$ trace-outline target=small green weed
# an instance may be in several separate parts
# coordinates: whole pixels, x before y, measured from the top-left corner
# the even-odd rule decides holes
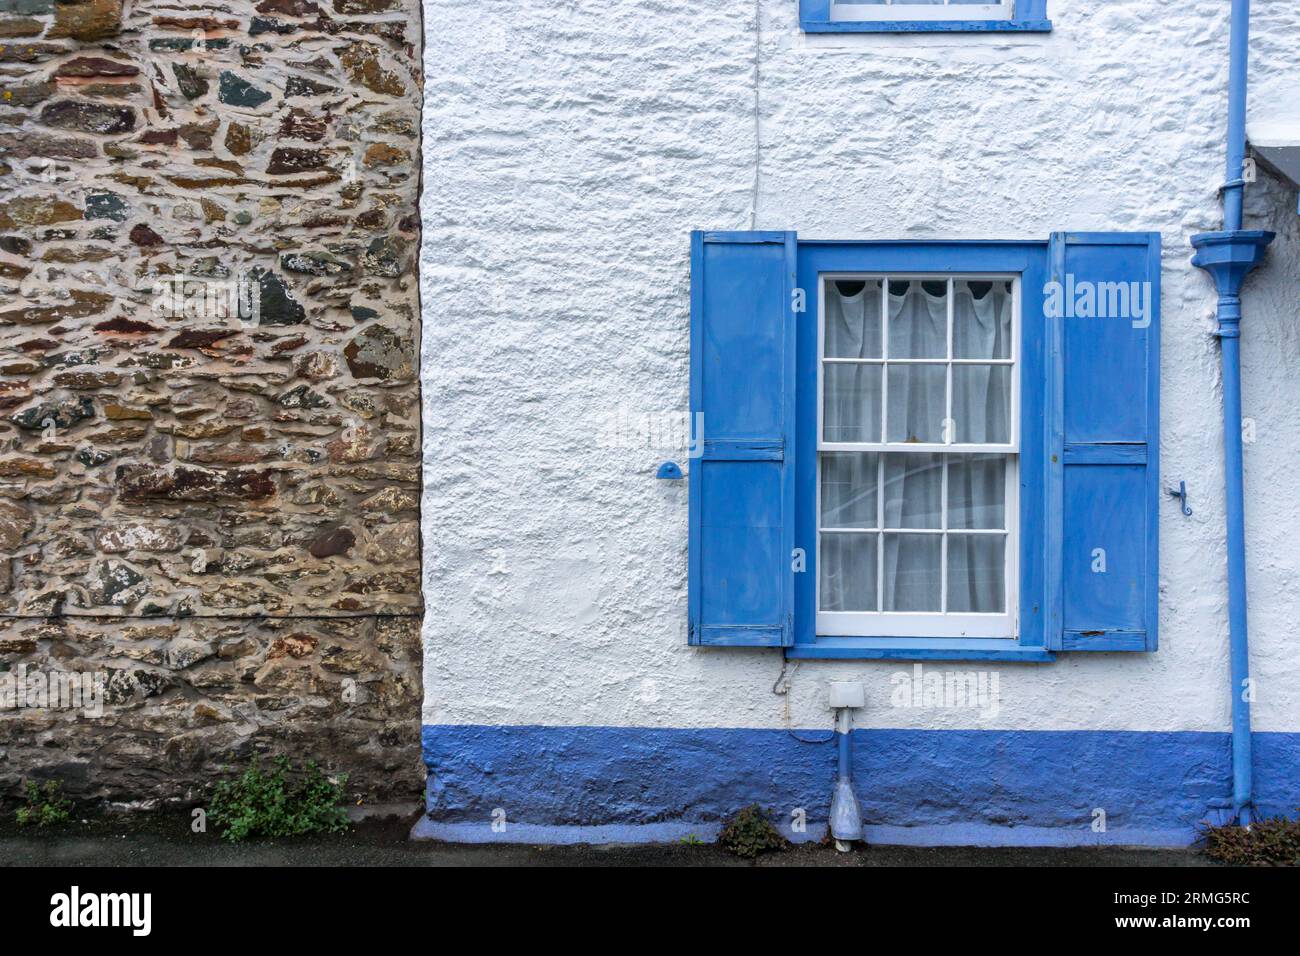
[[[238,777],[218,782],[213,792],[209,816],[225,838],[235,843],[251,837],[282,837],[314,833],[347,831],[349,823],[343,803],[347,775],[342,775],[335,781],[325,776],[314,762],[308,761],[301,771],[295,770],[286,756],[276,757],[270,769],[264,769],[258,759]]]
[[[16,821],[21,826],[33,825],[41,828],[65,823],[70,820],[73,804],[71,800],[62,796],[61,790],[62,786],[61,782],[49,779],[42,787],[33,781],[27,780],[25,784],[27,804],[17,810]]]
[[[744,808],[726,823],[719,837],[720,844],[731,853],[746,859],[753,859],[765,852],[785,849],[787,842],[774,827],[761,807],[755,804]]]

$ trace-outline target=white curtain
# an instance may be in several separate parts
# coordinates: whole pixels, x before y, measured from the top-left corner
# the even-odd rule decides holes
[[[917,453],[823,453],[822,457],[821,527],[860,530],[822,535],[820,562],[821,610],[918,612],[942,610],[943,469],[948,466],[948,610],[955,612],[1000,612],[1005,610],[1004,536],[961,534],[960,530],[1005,528],[1006,456]],[[933,360],[933,364],[890,364],[886,374],[879,365],[825,364],[824,438],[828,441],[881,441],[880,375],[887,374],[888,408],[885,430],[889,442],[942,443],[948,406],[948,290],[943,281],[891,281],[887,291],[889,359]],[[953,283],[952,358],[971,360],[1010,359],[1012,301],[1007,282]],[[952,368],[952,439],[958,443],[1010,441],[1010,366],[955,364]],[[840,358],[880,357],[880,285],[832,281],[826,299],[825,355]]]
[[[823,366],[825,378],[823,420],[825,440],[833,442],[880,442],[882,370],[878,364],[828,363]],[[882,356],[880,282],[830,282],[826,303],[824,353],[827,358],[850,359],[878,359]]]
[[[823,366],[824,384],[823,426],[826,442],[879,442],[881,438],[882,398],[882,368],[879,364],[828,363]],[[879,359],[883,355],[881,285],[880,281],[846,281],[829,282],[825,308],[824,355],[830,359]],[[830,611],[877,611],[878,544],[876,534],[823,534],[821,544],[821,608]],[[822,528],[875,528],[878,523],[877,489],[878,455],[847,453],[822,456]]]

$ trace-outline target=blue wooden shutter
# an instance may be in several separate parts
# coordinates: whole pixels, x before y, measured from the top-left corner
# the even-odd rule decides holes
[[[1051,287],[1044,290],[1049,336],[1048,534],[1047,553],[1049,600],[1048,647],[1068,651],[1154,651],[1157,646],[1158,586],[1158,510],[1161,499],[1158,470],[1160,236],[1155,233],[1058,233],[1051,240]]]
[[[794,232],[698,232],[692,233],[691,284],[691,420],[702,413],[702,457],[689,462],[689,644],[774,647],[793,644],[793,607],[795,368],[795,312],[796,239]]]

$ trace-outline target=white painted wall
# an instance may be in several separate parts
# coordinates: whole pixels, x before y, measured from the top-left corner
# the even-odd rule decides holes
[[[1184,730],[1229,729],[1219,352],[1210,334],[1215,299],[1209,279],[1190,265],[1190,234],[1221,228],[1229,3],[1224,0],[1051,0],[1052,35],[802,36],[794,0],[759,0],[761,32],[756,41],[754,3],[713,0],[425,0],[423,334],[426,723],[587,724],[665,727],[829,727],[825,681],[864,679],[870,705],[861,722],[875,727]],[[785,697],[771,691],[783,665],[779,651],[699,650],[685,645],[687,485],[653,480],[653,468],[674,449],[605,447],[600,434],[620,408],[632,414],[684,412],[688,399],[688,230],[749,228],[752,217],[759,228],[798,229],[801,238],[1044,238],[1053,230],[1159,230],[1165,238],[1161,455],[1164,482],[1187,481],[1195,515],[1185,519],[1171,500],[1161,511],[1161,649],[1153,655],[1065,655],[1054,665],[997,665],[1001,706],[993,712],[891,708],[891,678],[911,664],[803,662]],[[1300,491],[1300,230],[1295,193],[1266,178],[1248,190],[1247,225],[1278,231],[1267,268],[1248,284],[1244,330],[1244,405],[1258,438],[1246,448],[1252,660],[1259,683],[1255,729],[1300,732]],[[1300,6],[1292,0],[1256,0],[1252,109],[1278,112],[1300,64]],[[760,144],[755,150],[755,48]]]

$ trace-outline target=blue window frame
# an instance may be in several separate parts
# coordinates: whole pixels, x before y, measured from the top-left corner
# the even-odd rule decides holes
[[[806,291],[807,314],[797,327],[796,541],[806,544],[808,571],[795,576],[795,631],[791,657],[880,657],[939,660],[958,653],[963,659],[1051,660],[1042,619],[1045,602],[1043,540],[1045,497],[1045,436],[1042,430],[1023,426],[1044,419],[1046,351],[1041,295],[1034,294],[1048,283],[1048,242],[811,242],[798,243],[798,287]],[[896,636],[890,633],[832,636],[817,633],[817,591],[820,579],[817,502],[818,478],[818,379],[821,356],[817,302],[824,276],[846,274],[1015,276],[1022,290],[1016,368],[1020,379],[1019,508],[1018,523],[1018,574],[1012,590],[1018,607],[1007,608],[1020,620],[995,637]]]
[[[948,32],[1048,32],[1052,28],[1046,12],[1047,0],[799,0],[800,22],[803,31],[811,33],[895,32],[943,31]]]
[[[1159,234],[1057,233],[1044,242],[826,242],[798,240],[793,232],[696,233],[692,236],[691,411],[703,417],[702,455],[690,465],[689,573],[690,644],[738,647],[783,647],[790,658],[1049,661],[1061,651],[1153,651],[1157,645],[1159,345]],[[1021,291],[1014,366],[1019,396],[1015,501],[1014,624],[1003,633],[946,630],[890,632],[886,622],[865,634],[818,626],[818,524],[819,376],[824,354],[819,297],[823,282],[860,275],[1007,276]],[[957,357],[949,318],[948,363]]]

